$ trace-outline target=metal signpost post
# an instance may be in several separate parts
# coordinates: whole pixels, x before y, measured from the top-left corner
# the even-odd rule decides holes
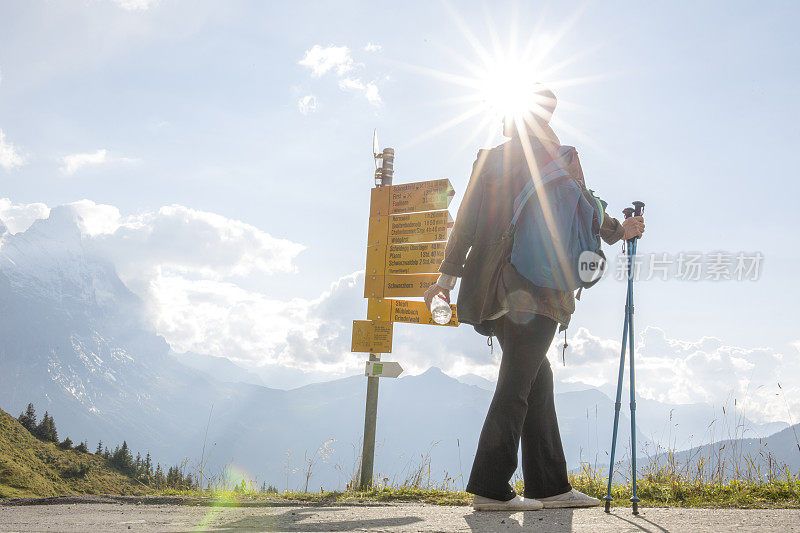
[[[376,430],[379,377],[398,377],[403,369],[398,362],[381,362],[381,353],[392,353],[393,322],[438,325],[432,319],[429,310],[423,301],[388,299],[400,297],[422,297],[425,291],[438,277],[437,271],[444,253],[444,247],[453,221],[447,208],[455,192],[447,179],[392,185],[394,150],[388,147],[379,154],[376,135],[373,140],[373,154],[376,160],[381,159],[383,164],[375,170],[375,184],[371,195],[364,297],[368,299],[367,320],[354,320],[351,351],[370,353],[365,368],[367,387],[363,444],[360,475],[360,490],[366,490],[372,487]],[[451,305],[453,317],[445,326],[458,326],[455,306]]]

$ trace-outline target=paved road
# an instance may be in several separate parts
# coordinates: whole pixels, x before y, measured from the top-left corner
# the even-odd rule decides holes
[[[54,498],[48,504],[20,505],[0,502],[0,531],[233,531],[237,530],[276,531],[485,531],[600,532],[649,532],[658,533],[688,531],[696,532],[751,531],[800,531],[800,510],[714,510],[692,509],[644,509],[638,517],[632,516],[629,509],[619,508],[608,516],[599,508],[575,510],[552,510],[512,513],[494,512],[474,513],[470,507],[447,507],[416,503],[319,505],[278,503],[230,507],[170,503],[162,498],[139,504],[136,499],[123,500],[102,498]]]

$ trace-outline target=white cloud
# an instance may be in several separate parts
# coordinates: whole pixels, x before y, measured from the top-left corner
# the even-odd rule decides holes
[[[383,102],[379,94],[378,89],[376,84],[372,82],[368,82],[366,85],[366,88],[364,92],[364,95],[370,104],[374,106],[378,106]]]
[[[345,77],[339,81],[339,88],[344,91],[350,91],[363,93],[364,96],[370,104],[377,107],[382,103],[377,86],[372,82],[364,83],[358,78]]]
[[[164,206],[156,212],[150,212],[121,219],[115,224],[115,207],[94,204],[88,217],[86,207],[82,213],[86,226],[96,230],[95,246],[113,259],[123,278],[144,286],[159,275],[175,275],[216,280],[259,273],[294,272],[293,259],[304,249],[303,245],[275,237],[251,225],[213,213],[191,209],[180,205]]]
[[[302,115],[307,115],[315,111],[317,107],[317,98],[313,95],[310,94],[305,96],[298,100],[298,108]]]
[[[329,46],[325,48],[315,44],[311,49],[306,50],[304,57],[298,62],[312,71],[312,77],[320,77],[330,71],[334,71],[339,79],[338,86],[343,91],[361,93],[371,105],[377,107],[381,105],[382,101],[377,84],[373,81],[364,83],[360,78],[347,75],[357,66],[362,68],[366,65],[362,63],[356,64],[351,55],[349,48],[345,46]],[[298,103],[298,107],[304,115],[316,109],[316,98],[311,95],[302,98]],[[380,51],[380,45],[369,43],[365,48],[366,51]]]
[[[67,155],[62,158],[63,165],[60,169],[64,174],[71,175],[84,167],[116,162],[130,163],[136,161],[135,159],[123,157],[114,157],[110,156],[108,150],[104,149],[99,149],[92,153],[79,153]]]
[[[382,46],[381,45],[376,43],[368,42],[366,46],[365,44],[364,50],[368,52],[378,52],[382,50]]]
[[[336,71],[337,75],[341,76],[352,69],[354,65],[353,57],[351,57],[349,48],[345,46],[329,46],[324,48],[319,45],[315,45],[310,49],[306,51],[304,57],[299,62],[299,64],[308,68],[312,71],[312,76],[319,77],[332,70]]]
[[[35,220],[49,217],[50,209],[44,203],[17,204],[12,204],[11,200],[3,197],[0,201],[0,221],[2,221],[10,233],[14,234],[28,229]]]
[[[79,215],[79,224],[82,234],[92,237],[101,235],[114,233],[122,224],[122,217],[118,208],[105,204],[97,204],[89,199],[85,199],[67,204]]]
[[[0,167],[3,167],[7,171],[13,170],[14,168],[22,166],[27,160],[27,156],[22,153],[14,144],[6,140],[5,134],[0,128]]]
[[[144,11],[157,4],[159,0],[113,0],[114,3],[121,8],[128,11]]]
[[[747,411],[749,417],[758,421],[786,420],[788,416],[787,408],[795,411],[800,408],[800,381],[792,375],[785,374],[785,369],[796,368],[800,362],[800,354],[783,354],[768,348],[748,348],[726,345],[717,338],[705,337],[695,341],[688,341],[670,338],[660,328],[648,327],[639,334],[636,350],[637,393],[646,398],[676,404],[685,404],[698,402],[722,405],[734,399],[739,408]],[[620,341],[597,338],[581,327],[569,342],[566,366],[554,365],[554,373],[560,380],[580,382],[598,387],[613,395],[616,385],[620,348]],[[551,358],[560,358],[560,344],[555,342]],[[780,382],[783,388],[776,386]]]

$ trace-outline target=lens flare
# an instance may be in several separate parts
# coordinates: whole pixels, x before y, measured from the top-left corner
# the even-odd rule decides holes
[[[480,98],[484,101],[488,111],[498,118],[518,120],[530,112],[541,114],[540,105],[535,93],[537,87],[541,86],[538,82],[533,66],[520,61],[507,59],[498,62],[487,70],[480,81],[479,88]]]
[[[487,8],[483,18],[487,25],[481,36],[466,24],[457,9],[446,3],[450,16],[450,20],[464,37],[469,49],[469,54],[439,45],[439,50],[446,56],[448,65],[457,67],[461,72],[453,72],[416,65],[402,64],[406,69],[440,80],[461,88],[463,92],[440,101],[428,102],[424,105],[449,105],[458,108],[452,116],[431,127],[402,147],[409,147],[452,129],[458,129],[466,132],[464,145],[469,145],[485,133],[488,140],[496,135],[499,124],[506,124],[505,132],[515,132],[517,124],[536,131],[538,123],[550,121],[554,102],[543,96],[542,90],[546,88],[558,93],[561,88],[596,81],[609,76],[559,77],[561,73],[578,59],[586,56],[590,49],[584,48],[572,55],[557,54],[564,39],[575,37],[574,27],[582,12],[581,8],[557,25],[546,21],[543,15],[537,16],[533,24],[525,23],[525,39],[519,43],[521,21],[515,6],[509,11],[510,25],[502,31],[498,31]],[[586,138],[561,119],[554,119],[556,125],[585,142]],[[565,100],[559,96],[559,107],[574,108],[580,107]],[[464,128],[465,122],[474,124],[474,128]],[[507,36],[507,42],[500,41],[502,36]]]

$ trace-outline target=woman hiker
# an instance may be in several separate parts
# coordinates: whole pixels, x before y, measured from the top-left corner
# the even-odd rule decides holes
[[[438,280],[424,293],[427,304],[440,292],[447,301],[458,277],[463,277],[458,297],[459,321],[474,324],[481,333],[497,336],[502,349],[502,358],[495,392],[480,435],[477,450],[466,490],[474,495],[473,506],[475,510],[534,510],[543,508],[599,506],[601,501],[574,490],[570,484],[555,411],[552,370],[546,356],[559,324],[566,327],[575,308],[575,298],[572,292],[536,286],[520,274],[507,257],[493,265],[490,251],[507,230],[514,212],[514,200],[532,175],[531,170],[540,169],[564,152],[549,122],[556,105],[555,95],[546,88],[537,88],[532,108],[521,117],[505,117],[502,133],[511,140],[489,150],[480,150],[447,245]],[[645,224],[642,217],[631,217],[621,222],[605,214],[599,234],[607,244],[642,236]],[[517,495],[509,482],[516,469],[520,442],[522,447],[523,496]],[[572,150],[568,168],[570,177],[583,183],[583,175],[576,151]]]

